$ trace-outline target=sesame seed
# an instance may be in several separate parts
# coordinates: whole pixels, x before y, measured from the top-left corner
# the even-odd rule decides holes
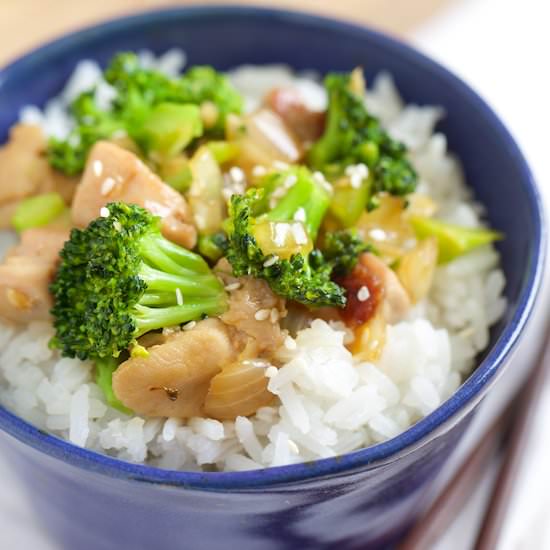
[[[176,301],[178,306],[182,306],[183,304],[183,296],[180,288],[176,288],[175,292],[176,296]]]
[[[326,179],[323,173],[319,171],[315,171],[313,174],[313,179],[325,189],[328,193],[332,193],[333,189],[331,185]]]
[[[261,309],[256,312],[254,316],[256,320],[261,321],[267,320],[270,315],[270,310],[268,309]]]
[[[286,223],[274,223],[274,230],[275,234],[273,240],[273,241],[278,247],[282,247],[285,243],[289,230],[289,225]]]
[[[189,322],[183,326],[183,330],[186,331],[194,329],[197,323],[195,322],[197,321],[192,321],[190,322]]]
[[[285,186],[280,186],[282,187],[278,187],[272,194],[272,196],[278,198],[283,198],[281,197],[285,196],[286,192]]]
[[[286,177],[283,183],[283,187],[287,189],[289,189],[296,184],[297,180],[297,176],[294,174],[290,174],[290,175]]]
[[[288,442],[288,446],[291,452],[292,452],[295,454],[299,454],[299,449],[295,442],[293,440],[289,439]]]
[[[256,368],[268,368],[270,363],[265,360],[261,359],[249,359],[247,360],[242,361],[242,365],[249,366]]]
[[[362,286],[357,293],[357,299],[361,302],[365,302],[370,297],[370,293],[368,287],[364,286]]]
[[[294,220],[296,221],[305,222],[306,220],[306,213],[304,208],[302,207],[300,207],[296,212],[294,216]]]
[[[279,319],[279,312],[276,308],[272,308],[271,312],[270,313],[270,319],[271,323],[276,323]]]
[[[245,176],[243,171],[238,167],[234,166],[229,171],[230,178],[232,179],[234,183],[243,183],[245,180]]]
[[[278,374],[278,369],[274,366],[269,366],[266,370],[265,372],[265,376],[268,378],[272,378]]]
[[[356,189],[360,188],[363,180],[358,174],[353,174],[350,178],[350,184],[352,188]]]
[[[264,166],[260,165],[255,165],[252,171],[253,176],[256,177],[261,177],[267,174],[267,170]]]
[[[292,233],[294,237],[296,244],[301,245],[307,244],[308,238],[303,226],[300,222],[292,224]]]
[[[273,163],[273,167],[277,170],[285,170],[289,168],[289,164],[279,160],[275,160]]]
[[[276,255],[272,255],[271,257],[264,261],[263,266],[265,267],[269,267],[275,264],[279,259],[280,258]]]
[[[226,286],[225,285],[225,290],[229,292],[236,290],[237,290],[241,287],[241,283],[239,282],[234,282],[236,283],[232,283]]]
[[[99,160],[95,160],[93,163],[93,170],[94,174],[96,177],[100,177],[103,171],[103,165],[101,161]]]
[[[327,181],[323,173],[319,171],[315,171],[313,174],[313,179],[318,183],[323,184],[321,183],[326,183]]]
[[[109,195],[114,188],[116,184],[115,180],[111,177],[107,177],[103,182],[101,188],[101,196],[105,196]]]
[[[386,233],[383,229],[377,228],[370,230],[369,233],[370,237],[376,240],[385,240],[386,238]]]
[[[350,178],[350,184],[352,188],[358,188],[362,185],[363,180],[367,178],[369,173],[368,167],[365,164],[361,163],[360,164],[347,166],[345,170],[345,174]]]
[[[284,345],[286,349],[291,350],[292,350],[296,349],[297,345],[295,341],[291,336],[287,336],[284,341]]]
[[[110,213],[108,208],[106,207],[101,207],[100,212],[100,216],[104,218],[105,218],[109,217]]]

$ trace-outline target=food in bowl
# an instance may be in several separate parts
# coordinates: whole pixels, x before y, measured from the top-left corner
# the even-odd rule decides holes
[[[361,70],[326,76],[322,86],[315,75],[296,75],[284,67],[242,67],[224,76],[209,67],[192,67],[180,75],[183,53],[173,50],[156,59],[150,52],[118,54],[103,73],[95,63],[83,60],[63,92],[42,110],[28,106],[0,154],[3,170],[0,199],[6,244],[16,239],[0,266],[0,362],[2,403],[36,425],[80,445],[127,460],[182,470],[242,470],[281,465],[335,456],[391,438],[434,410],[455,391],[489,341],[489,329],[505,311],[504,278],[493,242],[502,236],[484,226],[482,209],[465,185],[458,160],[448,153],[445,137],[433,129],[443,113],[438,107],[404,106],[388,74],[380,74],[367,89]]]

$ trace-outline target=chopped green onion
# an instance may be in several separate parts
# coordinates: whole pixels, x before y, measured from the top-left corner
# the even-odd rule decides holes
[[[419,239],[423,239],[432,236],[436,238],[438,242],[439,250],[438,263],[442,264],[453,260],[460,256],[469,252],[476,248],[481,246],[503,238],[501,233],[491,230],[483,228],[469,228],[447,223],[440,220],[416,216],[411,218],[411,223],[416,234]]]
[[[19,232],[32,228],[46,225],[54,220],[62,214],[67,208],[62,196],[59,193],[51,192],[30,197],[21,201],[17,207],[11,221],[14,228]]]
[[[334,216],[343,227],[347,228],[355,225],[361,215],[365,211],[370,196],[371,180],[368,178],[362,180],[358,187],[353,187],[347,180],[341,183],[336,183],[333,187],[334,191],[329,208],[330,213]]]
[[[184,166],[177,172],[171,175],[165,179],[166,183],[167,183],[176,190],[182,193],[188,190],[192,182],[192,174],[191,170],[188,166]]]
[[[211,141],[207,143],[207,147],[209,148],[215,159],[220,165],[234,159],[239,153],[239,148],[238,144],[232,142],[224,141]]]

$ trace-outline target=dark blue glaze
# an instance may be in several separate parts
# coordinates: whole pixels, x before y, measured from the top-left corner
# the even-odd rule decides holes
[[[117,20],[69,35],[27,55],[0,72],[0,141],[4,140],[22,105],[41,104],[58,92],[79,59],[94,58],[104,63],[118,50],[148,48],[160,52],[177,45],[187,52],[190,64],[209,63],[223,70],[244,63],[286,62],[298,69],[345,70],[362,64],[369,78],[382,69],[392,72],[406,101],[444,106],[448,114],[440,129],[447,135],[450,148],[461,156],[469,183],[488,210],[491,225],[507,234],[499,245],[506,274],[509,305],[504,319],[492,332],[491,346],[477,370],[445,404],[395,439],[336,459],[246,473],[184,473],[128,464],[78,448],[37,430],[0,407],[0,427],[13,437],[2,436],[0,442],[29,487],[40,518],[67,549],[106,550],[126,548],[162,550],[236,548],[240,550],[302,548],[386,548],[401,536],[428,500],[433,481],[467,429],[478,404],[508,364],[529,318],[539,288],[544,261],[545,234],[540,201],[527,164],[510,135],[487,105],[455,76],[409,47],[371,30],[309,15],[251,8],[197,7],[154,12]]]

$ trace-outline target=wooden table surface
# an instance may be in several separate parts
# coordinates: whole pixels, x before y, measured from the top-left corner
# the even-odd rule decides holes
[[[0,65],[29,49],[68,31],[116,16],[173,5],[196,4],[221,4],[224,0],[205,0],[201,2],[185,0],[174,1],[164,0],[0,0]],[[367,23],[395,34],[404,34],[429,17],[440,7],[454,0],[254,0],[232,0],[231,4],[252,4],[268,6],[279,6],[326,14],[363,23]]]

